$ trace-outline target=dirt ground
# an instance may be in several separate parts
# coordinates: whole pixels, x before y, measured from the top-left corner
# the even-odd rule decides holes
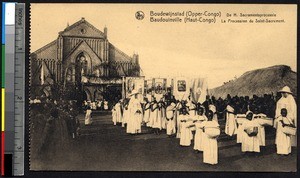
[[[276,154],[276,148],[274,143],[275,133],[272,128],[266,128],[266,146],[261,148],[261,153],[258,155],[244,155],[241,151],[241,144],[236,144],[236,140],[230,140],[222,133],[218,140],[218,159],[219,163],[216,165],[208,165],[203,163],[203,153],[194,153],[193,144],[189,147],[181,147],[179,144],[179,139],[173,138],[168,138],[164,131],[159,135],[153,134],[149,128],[142,127],[143,133],[135,136],[126,134],[125,129],[120,126],[113,126],[111,119],[110,113],[93,114],[94,123],[90,126],[84,126],[84,115],[79,115],[81,122],[81,136],[75,140],[72,140],[67,147],[61,149],[61,151],[55,151],[47,150],[46,156],[42,156],[31,160],[31,170],[49,170],[96,171],[197,171],[236,171],[259,172],[295,172],[297,169],[296,165],[297,161],[296,148],[292,149],[292,154],[288,156],[281,156]],[[224,121],[220,121],[220,125],[224,127]]]

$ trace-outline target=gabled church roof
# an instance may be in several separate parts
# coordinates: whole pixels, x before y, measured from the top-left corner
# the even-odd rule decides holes
[[[59,33],[60,35],[65,36],[74,36],[85,37],[102,38],[106,38],[106,34],[99,30],[83,18],[82,19],[76,22],[70,26],[69,26]]]
[[[103,61],[92,49],[85,40],[81,40],[69,53],[65,58],[68,59],[70,56],[71,55],[81,46],[84,45],[88,47],[87,51],[88,50],[91,52],[89,53],[93,53],[93,55],[97,58],[94,58],[98,61],[102,61],[101,62]]]
[[[41,55],[43,57],[41,58],[48,59],[56,59],[57,55],[57,40],[55,40],[51,42],[35,51],[30,55],[34,54],[38,56],[38,59]]]

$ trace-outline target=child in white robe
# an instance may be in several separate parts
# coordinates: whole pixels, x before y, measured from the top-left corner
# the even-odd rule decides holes
[[[257,120],[253,119],[253,113],[250,111],[249,110],[246,114],[246,119],[248,119],[243,122],[242,129],[244,130],[242,144],[242,149],[241,147],[242,152],[256,152],[256,153],[260,152],[260,144],[259,135],[259,131],[258,127],[260,127],[259,122],[258,124]],[[257,127],[258,131],[256,135],[255,134],[251,135],[247,135],[249,134],[245,131],[248,129],[251,129],[255,127]]]
[[[181,123],[180,126],[181,130],[179,131],[181,132],[180,137],[180,145],[183,146],[190,146],[191,144],[191,131],[188,124],[190,123],[188,121],[190,118],[188,114],[187,110],[184,106],[181,110],[181,114],[179,116],[180,118],[179,119]]]
[[[219,126],[218,122],[213,119],[213,115],[214,115],[213,111],[209,110],[208,113],[208,120],[203,122],[202,123],[203,128],[204,132],[203,143],[203,162],[208,164],[212,164],[213,165],[218,163],[218,150],[217,137],[212,138],[207,135],[205,131],[205,130],[209,128],[213,128],[220,129]]]
[[[283,108],[281,110],[281,115],[277,118],[276,119],[277,124],[276,137],[275,142],[277,150],[277,154],[282,155],[287,155],[291,153],[291,135],[285,134],[282,130],[285,126],[289,125],[293,125],[294,127],[294,124],[291,119],[287,117],[287,109]]]
[[[196,152],[197,154],[199,151],[203,151],[203,139],[204,139],[203,137],[205,136],[203,132],[203,127],[201,123],[204,121],[207,121],[207,117],[204,114],[204,107],[199,107],[197,111],[197,119],[194,121],[196,130],[195,134],[194,145],[194,149]]]

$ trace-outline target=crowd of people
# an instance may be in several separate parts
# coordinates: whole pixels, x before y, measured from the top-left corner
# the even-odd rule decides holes
[[[104,100],[89,101],[85,100],[83,103],[83,104],[82,108],[85,109],[88,107],[90,107],[92,111],[93,110],[104,111],[108,111],[110,107],[110,105],[108,101],[104,99]]]
[[[39,102],[31,104],[30,112],[31,118],[30,126],[31,144],[32,149],[37,149],[31,152],[36,156],[40,156],[46,153],[46,150],[61,150],[70,140],[75,139],[80,135],[80,126],[79,119],[77,116],[79,113],[78,108],[75,101],[55,100],[48,98],[43,102]]]
[[[276,130],[276,137],[275,142],[277,150],[277,154],[283,155],[287,155],[291,153],[291,147],[296,145],[296,127],[297,123],[296,110],[296,103],[288,86],[279,91],[281,98],[270,95],[264,95],[263,97],[253,96],[253,98],[245,97],[231,97],[229,94],[225,100],[220,98],[216,100],[214,97],[209,97],[202,103],[193,102],[189,96],[186,100],[176,100],[169,90],[164,96],[160,98],[147,94],[147,97],[141,97],[137,91],[133,91],[130,99],[122,99],[113,106],[112,113],[112,120],[114,125],[120,125],[125,128],[128,134],[136,135],[142,132],[142,124],[152,129],[154,134],[161,134],[161,130],[165,129],[168,136],[178,138],[180,146],[190,146],[193,141],[195,152],[203,152],[203,162],[210,164],[218,164],[218,148],[217,139],[221,132],[223,132],[230,137],[236,138],[236,142],[241,144],[241,151],[246,154],[253,153],[260,153],[260,147],[265,146],[265,126],[273,126]],[[226,118],[225,129],[220,130],[219,119]]]

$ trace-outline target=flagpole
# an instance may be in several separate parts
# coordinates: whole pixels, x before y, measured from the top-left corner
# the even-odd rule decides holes
[[[41,81],[41,85],[45,84],[44,83],[44,69],[43,60],[41,64],[42,65],[41,68],[41,76],[40,77]]]

